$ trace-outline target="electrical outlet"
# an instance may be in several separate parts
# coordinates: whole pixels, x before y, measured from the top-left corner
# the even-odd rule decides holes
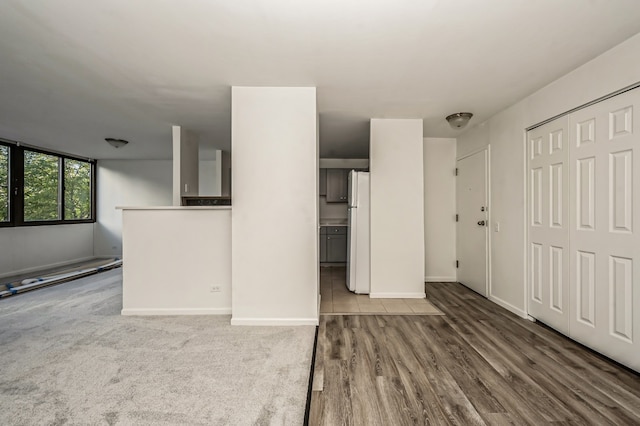
[[[211,286],[210,289],[211,292],[221,292],[221,287],[219,286]]]

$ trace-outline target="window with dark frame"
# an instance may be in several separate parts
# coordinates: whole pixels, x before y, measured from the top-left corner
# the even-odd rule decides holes
[[[0,222],[9,222],[9,147],[5,145],[0,145]]]
[[[26,150],[24,151],[23,182],[23,209],[25,222],[42,221],[52,221],[61,220],[59,181],[60,173],[59,174],[60,160],[57,156]]]
[[[64,216],[65,220],[80,220],[91,219],[91,200],[92,188],[91,186],[92,166],[89,162],[76,160],[65,158],[64,160]]]
[[[0,223],[4,223],[9,222],[10,218],[9,192],[9,176],[10,178],[9,169],[9,147],[4,145],[0,145]]]
[[[95,162],[67,155],[34,148],[30,148],[0,142],[0,227],[46,225],[95,222]]]

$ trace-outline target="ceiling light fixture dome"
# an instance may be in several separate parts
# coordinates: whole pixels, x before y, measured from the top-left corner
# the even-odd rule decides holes
[[[128,144],[129,143],[127,140],[112,138],[105,138],[105,141],[115,148],[120,148]]]
[[[473,114],[469,112],[461,112],[455,113],[450,115],[445,118],[453,129],[460,129],[466,126],[470,119],[472,118]]]

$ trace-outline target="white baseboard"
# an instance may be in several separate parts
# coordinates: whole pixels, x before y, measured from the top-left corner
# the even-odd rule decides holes
[[[491,301],[506,309],[520,317],[526,319],[528,318],[528,314],[523,310],[493,295],[491,295],[487,298]]]
[[[122,254],[116,254],[108,255],[98,254],[100,255],[95,255],[94,258],[99,259],[103,259],[116,258],[122,260],[123,257]]]
[[[228,308],[191,308],[183,309],[169,308],[151,309],[147,308],[135,309],[122,309],[121,315],[126,316],[166,316],[189,315],[231,315],[231,307]]]
[[[26,268],[19,270],[7,272],[0,274],[0,278],[11,276],[19,275],[28,274],[32,272],[36,272],[52,268],[62,267],[76,263],[88,261],[96,259],[96,256],[88,256],[90,257],[85,257],[71,260],[44,265],[40,265],[35,267]]]
[[[404,293],[378,292],[376,293],[370,293],[370,298],[391,298],[389,299],[398,298],[413,298],[418,299],[422,298],[422,299],[426,298],[426,292]]]
[[[426,276],[425,278],[425,282],[457,282],[457,278],[454,276]]]
[[[310,325],[315,326],[319,325],[318,318],[231,318],[231,325],[248,326],[287,326]]]

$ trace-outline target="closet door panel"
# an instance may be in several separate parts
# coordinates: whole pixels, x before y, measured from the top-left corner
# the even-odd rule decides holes
[[[640,89],[635,89],[573,113],[569,117],[569,199],[569,233],[570,309],[569,336],[636,370],[640,370],[640,263],[640,235],[636,229],[640,219],[640,172],[638,162],[640,139]]]
[[[569,314],[568,305],[569,290],[568,267],[568,176],[567,168],[568,160],[568,117],[564,117],[527,132],[527,144],[529,177],[528,190],[529,215],[528,228],[529,238],[528,269],[528,309],[531,316],[563,333],[568,333]]]

